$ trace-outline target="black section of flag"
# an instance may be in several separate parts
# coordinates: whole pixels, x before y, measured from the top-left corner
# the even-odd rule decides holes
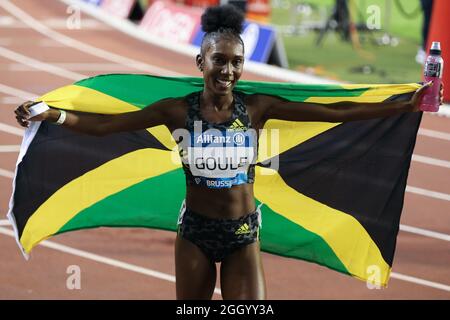
[[[323,204],[351,215],[359,221],[377,245],[385,261],[392,266],[395,248],[409,167],[417,133],[422,113],[415,112],[387,118],[359,121],[347,122],[324,132],[288,150],[280,155],[280,175],[287,184],[299,192]]]
[[[60,126],[56,126],[43,121],[39,129],[30,145],[26,154],[18,167],[15,183],[14,204],[13,211],[16,221],[20,239],[24,227],[30,217],[39,207],[43,203],[59,189],[71,181],[107,162],[133,151],[146,148],[153,148],[167,150],[155,137],[145,130],[126,133],[118,133],[100,137],[91,136],[74,132]]]

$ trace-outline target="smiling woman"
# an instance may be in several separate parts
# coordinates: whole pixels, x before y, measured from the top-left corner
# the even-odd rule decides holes
[[[243,14],[232,6],[225,6],[221,8],[217,7],[208,9],[209,11],[202,16],[202,23],[203,29],[206,33],[201,44],[201,54],[197,55],[196,62],[199,70],[203,72],[206,85],[210,86],[211,92],[221,95],[225,95],[229,94],[240,77],[243,71],[244,55],[244,44],[240,36],[242,32],[243,20]]]
[[[220,279],[222,296],[226,299],[264,299],[266,295],[265,281],[260,252],[260,241],[261,213],[255,202],[254,187],[259,131],[270,118],[290,121],[339,122],[394,116],[405,112],[418,111],[420,99],[427,85],[421,87],[407,100],[357,100],[353,102],[338,100],[332,103],[314,103],[301,100],[287,100],[267,89],[247,94],[235,87],[243,71],[244,59],[244,46],[240,35],[244,18],[239,10],[231,6],[222,6],[207,9],[202,17],[202,26],[206,33],[196,63],[203,76],[203,90],[179,94],[174,84],[168,84],[171,97],[157,101],[140,110],[113,114],[86,113],[60,110],[53,108],[31,118],[29,108],[35,102],[26,102],[15,110],[17,121],[23,126],[28,126],[30,121],[47,121],[75,131],[100,136],[118,132],[135,131],[163,125],[167,127],[178,144],[186,181],[186,197],[182,204],[178,220],[178,231],[175,245],[176,285],[177,299],[211,299],[217,277],[216,263],[220,261]],[[292,188],[278,189],[274,187],[265,199],[276,198],[275,207],[286,202],[283,193],[288,194]],[[162,88],[148,83],[145,87],[133,86],[133,93],[159,92]],[[305,215],[297,202],[290,203],[286,210],[293,210],[297,214]],[[345,244],[350,236],[340,233],[338,238]],[[173,187],[164,196],[172,198],[177,191]],[[260,174],[258,181],[267,185],[271,183]],[[163,158],[153,157],[168,166],[174,165]],[[286,175],[284,181],[280,180],[278,186],[284,186],[290,175]],[[112,138],[111,146],[119,146],[119,141]],[[157,144],[145,149],[157,149],[162,147]],[[347,198],[342,197],[336,200],[348,202]],[[121,80],[120,89],[126,80]],[[143,177],[141,172],[135,179]],[[130,179],[119,179],[122,183]],[[323,227],[319,222],[318,229]]]

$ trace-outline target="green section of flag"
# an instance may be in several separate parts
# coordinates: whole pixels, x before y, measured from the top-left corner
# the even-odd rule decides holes
[[[316,234],[305,229],[299,225],[294,223],[281,215],[273,211],[268,206],[264,205],[261,208],[263,214],[263,218],[261,232],[261,242],[263,251],[287,257],[298,258],[320,264],[343,273],[350,274],[346,268],[330,247],[325,240]]]
[[[179,182],[184,180],[182,168],[148,179],[110,196],[80,212],[60,229],[57,234],[77,230],[102,226],[115,227],[144,227],[175,231],[180,207],[185,194],[185,188],[180,187],[185,185]],[[262,250],[268,252],[288,257],[299,258],[318,263],[348,274],[347,270],[334,253],[328,244],[319,236],[294,223],[273,211],[263,204],[262,208],[263,225],[261,233]]]
[[[79,213],[62,227],[57,234],[80,229],[102,226],[121,227],[143,227],[156,228],[168,230],[176,230],[176,222],[181,203],[185,195],[185,186],[182,182],[184,178],[184,174],[181,168],[161,175],[156,177],[150,178],[132,186],[115,194],[111,195]]]
[[[203,79],[191,77],[176,78],[168,77],[158,77],[145,75],[129,74],[114,74],[90,78],[76,82],[75,85],[86,87],[98,91],[129,103],[139,108],[143,108],[152,103],[167,98],[172,98],[183,97],[192,92],[202,90],[203,86]],[[293,101],[303,101],[311,97],[350,97],[359,96],[370,88],[364,86],[360,88],[350,89],[345,89],[339,85],[315,85],[284,83],[258,82],[240,80],[235,89],[249,94],[253,94],[257,93],[278,96]],[[130,86],[133,90],[129,90]]]

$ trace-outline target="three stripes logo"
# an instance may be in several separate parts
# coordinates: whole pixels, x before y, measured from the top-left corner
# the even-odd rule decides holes
[[[247,223],[245,223],[239,227],[237,231],[236,229],[235,235],[247,234],[251,232],[251,231]]]
[[[248,128],[238,119],[236,119],[229,127],[228,129],[237,131],[240,130],[245,130]]]

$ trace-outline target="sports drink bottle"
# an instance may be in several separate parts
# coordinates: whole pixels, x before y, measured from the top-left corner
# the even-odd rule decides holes
[[[425,89],[425,92],[422,98],[420,106],[420,110],[424,111],[435,112],[439,111],[439,107],[440,103],[439,94],[442,76],[444,62],[441,56],[440,42],[432,42],[430,53],[427,58],[425,63],[424,72],[424,78],[426,82],[433,81],[431,87]]]

